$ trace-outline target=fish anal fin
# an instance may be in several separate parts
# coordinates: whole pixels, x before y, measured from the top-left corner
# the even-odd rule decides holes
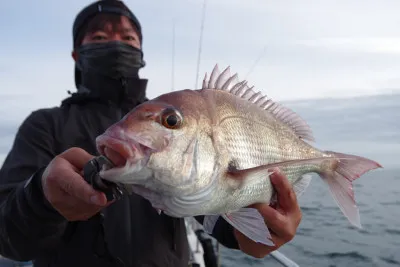
[[[228,214],[218,215],[208,215],[204,216],[203,225],[204,229],[208,234],[212,234],[214,228],[220,216],[222,217],[234,228],[250,239],[256,242],[266,245],[270,246],[274,246],[271,235],[267,226],[263,218],[260,213],[256,209],[252,208],[242,208],[239,210]]]
[[[276,102],[259,92],[255,92],[252,87],[248,86],[246,81],[236,82],[237,74],[230,76],[230,67],[228,67],[221,73],[216,63],[210,75],[210,79],[208,81],[206,76],[204,77],[202,89],[207,89],[222,90],[234,95],[251,103],[264,111],[269,112],[273,117],[289,127],[299,138],[311,141],[315,141],[312,131],[310,127],[305,120],[292,110]]]
[[[236,229],[244,235],[255,242],[263,244],[269,246],[274,246],[271,235],[267,226],[262,216],[257,209],[251,208],[241,208],[240,210],[227,214],[222,215],[223,218]]]

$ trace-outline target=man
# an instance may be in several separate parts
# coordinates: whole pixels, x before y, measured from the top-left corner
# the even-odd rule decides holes
[[[137,105],[146,101],[146,80],[139,78],[138,72],[144,65],[142,50],[143,38],[140,23],[130,10],[120,1],[103,0],[89,5],[78,14],[73,26],[74,48],[72,55],[76,63],[75,79],[78,92],[63,101],[60,107],[38,110],[30,114],[20,127],[11,150],[6,159],[0,173],[0,255],[17,260],[34,260],[34,266],[165,266],[188,266],[188,248],[184,220],[158,214],[146,200],[137,195],[125,196],[120,200],[107,202],[104,194],[93,189],[82,177],[83,166],[96,155],[95,138]],[[266,205],[255,205],[267,220],[277,247],[268,247],[251,241],[236,231],[223,220],[218,220],[213,236],[222,244],[233,249],[238,249],[255,257],[262,257],[292,239],[301,219],[301,214],[295,195],[284,176],[276,175],[270,178],[278,192],[278,206],[276,210]],[[97,216],[100,210],[104,216]]]

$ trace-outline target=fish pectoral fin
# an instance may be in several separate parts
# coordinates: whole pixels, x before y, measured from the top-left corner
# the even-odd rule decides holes
[[[323,161],[328,159],[324,157],[319,157],[315,158],[300,159],[281,161],[251,168],[239,170],[233,170],[228,172],[229,177],[239,179],[239,180],[249,178],[259,178],[264,175],[268,174],[269,177],[273,172],[273,168],[278,168],[286,166],[300,165],[305,164],[319,164]]]
[[[269,170],[267,165],[263,165],[265,166],[259,166],[252,168],[240,170],[236,170],[227,172],[226,176],[231,179],[232,183],[229,184],[233,187],[243,186],[245,184],[247,185],[253,183],[259,183],[263,181],[269,181],[269,179],[268,179],[273,172]]]
[[[224,219],[236,229],[244,235],[250,239],[258,243],[261,243],[268,246],[274,246],[271,235],[267,226],[262,216],[257,209],[251,208],[241,208],[240,210],[227,214],[221,215]]]

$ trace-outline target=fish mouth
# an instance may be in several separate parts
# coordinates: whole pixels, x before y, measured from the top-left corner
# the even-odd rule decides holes
[[[96,138],[96,143],[97,149],[100,154],[105,156],[114,164],[113,168],[121,168],[126,167],[127,163],[134,164],[144,158],[149,156],[154,150],[153,148],[138,141],[131,138],[127,138],[123,136],[119,136],[111,135],[106,132],[106,133]]]

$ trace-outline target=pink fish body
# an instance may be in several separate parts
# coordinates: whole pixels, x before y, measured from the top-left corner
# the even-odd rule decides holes
[[[272,167],[278,167],[287,176],[298,197],[305,191],[311,180],[310,173],[317,173],[328,186],[336,202],[343,213],[354,226],[361,227],[359,214],[354,197],[352,182],[365,173],[373,169],[381,167],[379,163],[362,157],[317,149],[306,141],[314,141],[313,133],[306,122],[295,113],[247,86],[247,82],[238,82],[236,74],[231,77],[229,67],[220,73],[216,65],[209,80],[205,76],[202,89],[177,91],[165,94],[140,105],[131,111],[120,121],[113,125],[96,140],[99,152],[109,157],[118,166],[114,168],[102,171],[101,175],[104,179],[121,184],[127,189],[148,199],[154,207],[171,216],[182,217],[205,215],[204,226],[207,231],[211,232],[217,219],[221,216],[234,227],[253,240],[268,245],[273,245],[269,231],[257,210],[246,207],[255,203],[270,203],[274,198],[274,190],[269,179]]]

